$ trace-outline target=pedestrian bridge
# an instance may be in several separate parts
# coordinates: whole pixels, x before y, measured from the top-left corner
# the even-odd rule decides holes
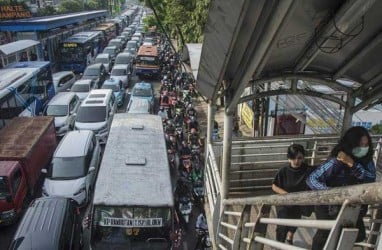
[[[216,249],[310,249],[313,232],[317,229],[331,230],[324,249],[350,249],[355,246],[371,249],[382,249],[380,238],[382,187],[380,183],[352,186],[320,192],[295,193],[279,196],[271,194],[270,188],[273,177],[278,168],[286,163],[285,153],[287,146],[293,143],[300,143],[308,149],[308,159],[312,165],[317,165],[325,159],[341,134],[351,126],[353,116],[357,111],[370,108],[382,102],[382,23],[380,19],[381,1],[367,0],[246,0],[225,1],[211,0],[200,60],[197,67],[196,88],[208,101],[208,117],[206,163],[206,176],[207,204],[212,238]],[[235,141],[232,136],[234,117],[239,103],[251,101],[257,109],[254,118],[255,134],[262,135],[266,126],[259,121],[267,120],[270,113],[269,106],[260,104],[269,97],[282,95],[310,97],[306,105],[320,116],[323,121],[334,119],[340,121],[332,127],[338,132],[334,135],[279,137],[257,137],[251,140]],[[332,204],[343,205],[336,220],[319,221],[313,217],[297,220],[275,219],[273,209],[279,205],[319,205]],[[293,246],[275,241],[273,234],[275,225],[299,226],[299,243]],[[354,244],[357,229],[354,225],[361,204],[368,204],[370,208],[367,220],[369,228],[367,242]],[[217,100],[224,100],[224,129],[222,142],[211,142]],[[377,169],[381,166],[379,162],[379,137],[375,137]],[[327,107],[322,100],[332,103],[331,108]]]

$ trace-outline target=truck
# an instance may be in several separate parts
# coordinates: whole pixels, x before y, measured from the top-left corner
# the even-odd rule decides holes
[[[57,144],[53,117],[45,116],[47,117],[17,117],[11,120],[5,127],[0,130],[0,225],[6,225],[14,223],[28,204],[35,192],[36,185],[41,175],[42,169],[48,165],[52,157]]]

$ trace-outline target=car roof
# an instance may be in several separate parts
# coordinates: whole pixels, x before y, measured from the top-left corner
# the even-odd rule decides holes
[[[112,39],[108,42],[110,43],[112,41],[116,41],[121,42],[122,40],[118,38],[113,38],[115,39]]]
[[[129,52],[122,52],[118,54],[117,57],[117,58],[120,57],[132,57],[132,54]]]
[[[118,85],[121,81],[120,79],[116,79],[112,77],[110,77],[110,78],[104,81],[103,85]]]
[[[73,131],[69,131],[63,138],[60,142],[55,152],[53,157],[81,157],[86,155],[87,151],[87,146],[91,139],[93,134],[93,132],[89,130],[77,130]]]
[[[90,85],[93,80],[91,79],[82,79],[78,80],[76,82],[75,81],[73,85]]]
[[[74,75],[75,74],[71,71],[61,71],[59,72],[53,73],[52,75],[53,79],[57,79],[70,74]]]
[[[143,82],[139,82],[135,84],[133,88],[152,88],[152,84],[151,83]]]
[[[117,48],[117,46],[108,46],[106,47],[105,47],[103,51],[105,51],[107,49],[112,49],[116,50]]]
[[[68,105],[73,98],[75,98],[76,94],[72,92],[59,92],[49,101],[48,105]]]
[[[104,64],[100,63],[96,63],[94,64],[88,65],[86,69],[85,70],[89,68],[91,69],[95,68],[98,69],[99,68]]]
[[[127,64],[115,64],[112,69],[126,69],[127,71]]]
[[[20,247],[23,249],[58,249],[60,236],[62,233],[62,226],[70,200],[62,197],[43,197],[34,200],[30,205],[25,214],[15,234],[12,246],[16,248]]]
[[[109,58],[110,56],[110,54],[106,53],[101,53],[99,54],[98,54],[96,58]]]
[[[96,89],[90,91],[89,94],[81,104],[80,108],[84,106],[106,106],[107,104],[107,100],[113,95],[113,91],[110,89]]]

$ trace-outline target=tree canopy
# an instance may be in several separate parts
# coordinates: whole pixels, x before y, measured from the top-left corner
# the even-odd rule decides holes
[[[204,30],[207,20],[209,6],[210,0],[141,0],[147,7],[155,9],[159,19],[166,31],[173,37],[178,37],[179,31],[180,31],[186,43],[197,43],[202,42]]]

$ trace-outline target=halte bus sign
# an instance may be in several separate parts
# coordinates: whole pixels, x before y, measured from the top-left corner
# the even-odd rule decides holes
[[[144,218],[140,219],[134,218],[120,218],[108,217],[104,217],[100,222],[100,226],[118,227],[129,228],[137,228],[158,227],[163,227],[162,218]]]
[[[0,20],[13,19],[17,19],[28,18],[32,17],[31,12],[28,10],[23,7],[25,6],[19,5],[3,5],[5,6],[0,6]]]

